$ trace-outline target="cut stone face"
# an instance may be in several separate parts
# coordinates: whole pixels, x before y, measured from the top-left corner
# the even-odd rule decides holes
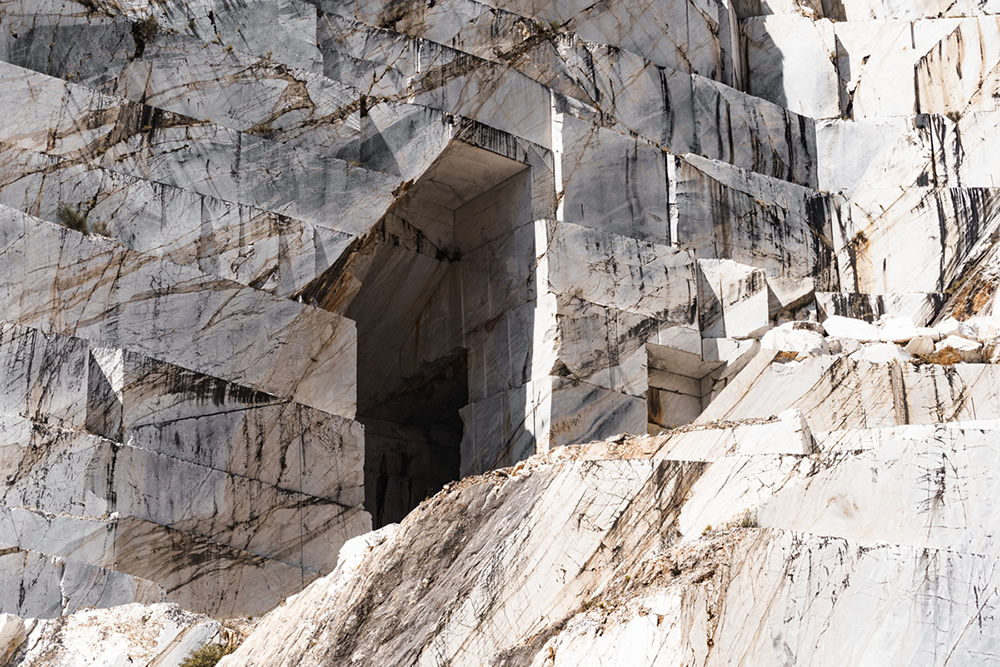
[[[728,260],[698,260],[698,300],[700,327],[704,338],[749,337],[760,333],[769,326],[768,290],[764,271]]]
[[[985,512],[965,510],[970,498],[991,502],[989,441],[997,408],[1000,198],[997,186],[1000,5],[996,0],[613,0],[191,0],[6,0],[0,10],[0,582],[0,612],[56,617],[86,607],[167,600],[219,616],[263,613],[316,578],[333,577],[278,611],[263,640],[229,662],[579,664],[589,660],[680,663],[821,661],[840,650],[859,664],[933,656],[994,658],[992,554]],[[0,622],[0,663],[10,642],[64,641],[71,657],[77,637],[32,620]],[[920,529],[863,519],[883,505]],[[882,618],[907,619],[897,647],[880,628]],[[852,578],[906,609],[872,606]],[[307,600],[316,619],[290,616]]]
[[[725,361],[703,361],[701,356],[665,346],[651,344],[647,346],[649,371],[647,401],[650,433],[663,428],[670,428],[694,422],[711,401],[716,383],[725,370]]]
[[[12,324],[3,324],[3,349],[21,353],[4,361],[11,380],[2,393],[0,473],[6,480],[3,523],[9,527],[3,547],[54,556],[62,569],[53,569],[54,582],[46,595],[55,595],[55,606],[18,606],[17,613],[46,616],[89,606],[169,599],[221,615],[262,612],[303,582],[333,568],[336,550],[344,539],[371,525],[363,510],[362,437],[360,424],[124,350],[98,347],[85,341]],[[230,560],[228,577],[217,586],[190,586],[194,570],[177,569],[181,537],[193,548],[215,550],[223,561]],[[126,555],[131,538],[157,545],[132,562]],[[224,594],[225,582],[242,581],[240,595]],[[130,521],[145,527],[138,534],[124,529]],[[17,370],[27,361],[27,375]]]

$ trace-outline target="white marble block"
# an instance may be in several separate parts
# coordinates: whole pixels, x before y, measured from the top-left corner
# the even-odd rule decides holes
[[[768,293],[764,271],[728,260],[698,260],[698,309],[702,335],[707,338],[733,338],[752,337],[763,333],[769,322]]]
[[[0,237],[4,243],[1,257],[12,280],[0,289],[0,299],[8,318],[41,329],[81,337],[97,343],[122,348],[259,389],[350,418],[354,413],[355,372],[352,367],[356,335],[353,322],[336,315],[202,274],[196,270],[146,258],[109,240],[86,236],[0,206]],[[75,279],[57,280],[63,262],[75,263]],[[238,320],[241,312],[261,313],[249,326]],[[292,348],[276,348],[272,343],[281,337],[297,341]],[[116,310],[115,319],[94,317],[109,307]],[[307,341],[296,332],[310,330],[317,336]],[[335,375],[322,372],[341,363]],[[337,379],[337,389],[330,386],[330,377]],[[110,267],[116,267],[112,277],[107,276]],[[173,335],[184,330],[185,337]]]

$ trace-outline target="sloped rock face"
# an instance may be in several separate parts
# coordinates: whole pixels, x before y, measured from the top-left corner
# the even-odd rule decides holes
[[[134,644],[214,641],[200,617],[162,613],[164,600],[217,618],[264,613],[292,594],[225,664],[470,664],[963,663],[995,660],[991,522],[1000,330],[996,135],[1000,7],[988,2],[682,0],[678,2],[281,0],[5,0],[0,14],[0,462],[0,614],[0,659],[39,660],[66,638],[65,664],[88,661],[88,633],[65,634],[73,624],[115,623],[86,608],[138,603],[176,619],[168,633],[119,640],[135,664],[164,664],[177,656],[128,648]]]
[[[802,439],[777,420],[752,423],[718,423],[671,434],[564,448],[503,471],[464,481],[421,506],[391,534],[365,544],[369,552],[347,579],[320,580],[270,614],[225,665],[414,664],[772,664],[790,661],[812,664],[883,661],[917,664],[980,664],[996,657],[995,558],[988,499],[997,498],[991,477],[997,422],[846,430],[809,435],[811,453],[802,453]],[[766,452],[754,446],[753,431],[769,446]]]

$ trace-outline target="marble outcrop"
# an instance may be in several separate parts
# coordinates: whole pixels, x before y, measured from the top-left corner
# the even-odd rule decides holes
[[[508,0],[10,0],[0,3],[0,650],[0,662],[84,664],[100,651],[135,664],[168,664],[202,643],[233,640],[228,627],[167,605],[222,618],[269,613],[227,664],[627,664],[897,662],[931,664],[995,660],[991,532],[1000,336],[999,76],[1000,6],[992,0],[676,0]]]
[[[102,665],[141,665],[149,667],[166,664],[180,664],[196,649],[207,644],[225,645],[240,639],[248,631],[244,625],[224,624],[205,616],[189,612],[172,605],[159,603],[151,605],[131,604],[108,610],[91,610],[81,611],[60,619],[41,620],[33,619],[24,620],[8,615],[0,618],[0,658],[12,660],[14,664],[29,666],[57,665],[61,666],[94,664],[94,658],[98,655]]]
[[[734,660],[770,663],[791,655],[812,665],[839,662],[846,652],[857,662],[876,660],[971,664],[992,652],[994,621],[977,595],[994,590],[992,542],[982,498],[991,496],[987,459],[996,460],[986,442],[995,437],[996,421],[864,429],[795,433],[794,418],[723,424],[647,438],[623,438],[541,454],[514,468],[463,481],[424,505],[391,532],[374,535],[362,546],[365,557],[348,571],[317,583],[273,612],[239,650],[221,664],[347,664],[364,661],[434,664],[434,660],[507,665],[582,664],[598,659],[613,664],[729,664]],[[416,569],[401,553],[415,546],[441,563]],[[540,519],[555,507],[588,508],[584,524],[565,516]],[[449,539],[418,547],[440,520],[450,529]],[[934,481],[928,497],[928,464],[946,462]],[[873,619],[871,609],[903,622],[898,626]],[[556,493],[563,502],[541,508],[536,499],[553,500]],[[450,610],[443,618],[430,612],[439,605]],[[855,627],[864,610],[865,630]]]

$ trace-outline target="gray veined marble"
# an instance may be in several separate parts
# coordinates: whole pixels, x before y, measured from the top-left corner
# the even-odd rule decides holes
[[[997,661],[996,542],[990,527],[1000,401],[994,367],[1000,362],[999,5],[993,0],[626,0],[598,3],[580,0],[10,0],[0,3],[0,653],[0,664],[173,664],[204,643],[244,642],[222,665],[393,664],[439,665],[718,664],[979,664]],[[212,621],[169,604],[220,618],[263,614],[257,625]]]

